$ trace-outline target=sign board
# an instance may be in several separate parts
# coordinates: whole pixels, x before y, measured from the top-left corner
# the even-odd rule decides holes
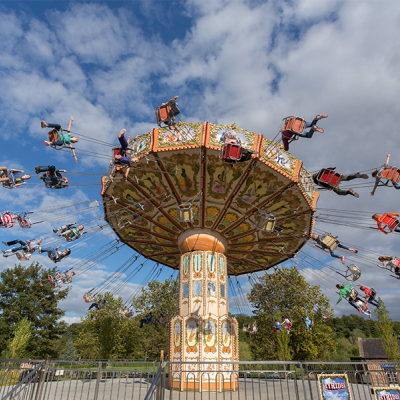
[[[400,387],[376,387],[375,389],[374,387],[375,399],[378,400],[399,400],[400,398]]]
[[[350,387],[348,379],[347,374],[318,374],[318,379],[320,395],[320,400],[352,400],[353,398],[351,394]]]

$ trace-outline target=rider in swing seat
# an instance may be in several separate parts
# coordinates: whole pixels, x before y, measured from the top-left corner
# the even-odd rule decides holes
[[[12,246],[16,244],[21,245],[18,247],[14,247],[10,249],[5,251],[1,251],[3,255],[3,257],[7,257],[11,256],[15,254],[19,259],[29,260],[29,259],[36,249],[39,249],[40,244],[42,243],[42,239],[40,237],[34,244],[29,240],[23,241],[18,239],[8,242],[2,242],[7,246]],[[18,257],[19,252],[21,257]],[[6,254],[10,252],[12,254]]]
[[[368,175],[359,173],[359,172],[348,175],[339,174],[334,172],[337,167],[332,167],[323,169],[316,173],[312,176],[314,183],[319,186],[333,191],[339,195],[351,195],[359,199],[359,194],[351,189],[345,190],[340,188],[338,185],[340,181],[348,181],[359,178],[368,179]],[[336,177],[336,184],[333,183]],[[333,178],[335,174],[335,178]]]
[[[396,279],[400,279],[400,259],[395,257],[387,256],[382,256],[378,257],[378,259],[383,264],[381,265],[377,265],[381,268],[387,269],[397,275]]]
[[[49,137],[52,134],[56,133],[57,135],[58,140],[54,141],[43,141],[46,146],[54,145],[52,146],[63,146],[64,144],[71,145],[72,143],[76,143],[80,140],[78,138],[71,136],[69,131],[64,131],[59,124],[48,124],[44,122],[46,121],[41,121],[41,127],[44,128],[53,128],[53,130],[49,132]],[[69,132],[67,133],[62,133],[58,132],[61,130],[64,132]]]
[[[388,154],[385,164],[381,166],[379,170],[375,170],[371,175],[375,178],[375,184],[370,196],[373,196],[380,182],[385,186],[390,182],[392,182],[393,187],[398,190],[400,189],[400,170],[395,167],[391,167],[388,165],[390,157],[390,154]],[[387,179],[387,182],[384,184],[382,183],[382,179]]]
[[[314,324],[314,321],[307,316],[302,320],[305,322],[306,326],[306,331],[309,332],[311,331]]]
[[[103,299],[101,300],[97,303],[93,302],[89,308],[87,308],[87,310],[91,310],[92,308],[96,308],[97,311],[98,309],[98,311],[104,308],[106,303],[106,301],[107,300]]]
[[[58,170],[53,166],[35,166],[35,170],[37,174],[44,172],[44,174],[37,177],[43,180],[47,188],[61,189],[69,186],[68,182],[69,182],[68,178],[62,177],[61,172],[66,172],[66,170]]]
[[[364,292],[366,296],[362,296],[367,302],[375,306],[375,307],[379,307],[379,304],[377,300],[375,300],[376,293],[372,290],[369,288],[359,284],[355,284],[355,285],[360,287],[360,290]]]
[[[282,140],[285,151],[289,151],[289,144],[291,139],[295,136],[303,137],[308,138],[312,138],[315,131],[322,133],[325,131],[316,125],[318,120],[328,117],[328,114],[324,113],[316,116],[312,122],[309,122],[302,120],[304,123],[300,130],[285,129],[286,125],[291,122],[291,119],[296,117],[289,117],[286,119],[287,123],[285,123],[284,127],[281,134],[282,136]],[[302,132],[307,128],[311,129],[307,132]]]
[[[171,128],[175,129],[175,117],[180,114],[180,110],[176,101],[179,96],[175,96],[170,100],[166,103],[162,103],[162,105],[156,109],[156,114],[157,122],[160,127],[163,127],[162,124]]]
[[[332,251],[330,247],[323,242],[323,237],[320,236],[322,235],[312,234],[311,237],[323,250],[327,249],[330,253],[331,257],[340,259],[342,262],[342,264],[345,264],[345,256],[343,255],[340,256],[336,254]],[[343,245],[339,242],[337,246],[337,247],[342,248],[354,253],[358,253],[358,250],[350,248],[344,245]]]
[[[275,320],[274,331],[275,334],[278,334],[278,331],[281,331],[282,333],[281,323],[277,320]]]
[[[130,170],[132,161],[136,163],[140,160],[136,157],[128,157],[128,148],[129,142],[131,137],[129,135],[127,140],[124,135],[125,135],[126,129],[122,129],[118,135],[119,143],[120,141],[120,147],[115,151],[114,156],[114,163],[126,167],[126,171],[124,176],[124,180],[126,183]]]
[[[146,316],[145,318],[140,320],[140,328],[143,328],[143,324],[150,324],[152,320],[152,312],[149,312]]]
[[[63,236],[67,241],[69,240],[71,241],[77,239],[83,234],[79,233],[84,229],[84,225],[80,225],[77,227],[72,226],[77,224],[75,223],[71,223],[66,225],[65,225],[57,229],[53,229],[53,232],[56,233],[59,231],[61,231],[58,235],[59,237]]]
[[[58,250],[61,246],[59,246],[55,248],[43,248],[39,247],[39,252],[40,254],[46,252],[48,253],[48,257],[55,263],[59,262],[64,258],[68,257],[71,253],[71,250],[68,248],[60,253]]]
[[[371,318],[371,312],[372,311],[368,310],[368,302],[365,302],[360,299],[356,299],[358,300],[354,301],[355,302],[349,301],[349,304],[354,307],[357,311],[366,315],[370,318]]]
[[[15,225],[15,224],[14,220],[18,220],[18,215],[16,214],[13,215],[10,211],[5,211],[0,214],[0,227],[11,228]]]
[[[399,222],[398,218],[400,214],[394,213],[386,213],[381,215],[375,214],[371,217],[377,222],[378,229],[382,232],[386,234],[393,232],[400,232]],[[386,227],[388,231],[385,230]]]
[[[4,188],[5,187],[7,188],[18,187],[26,184],[25,180],[27,180],[31,178],[32,177],[28,174],[24,174],[24,171],[21,170],[11,169],[8,171],[6,167],[0,167],[0,183],[2,183]]]

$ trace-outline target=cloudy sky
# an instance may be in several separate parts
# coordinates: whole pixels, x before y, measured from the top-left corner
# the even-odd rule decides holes
[[[369,170],[382,164],[389,152],[393,165],[400,165],[398,129],[400,55],[397,42],[400,35],[400,3],[396,1],[323,1],[319,0],[275,1],[215,0],[161,1],[146,0],[142,1],[77,2],[57,1],[0,1],[0,164],[33,172],[35,166],[53,164],[70,172],[101,173],[107,171],[108,159],[82,156],[76,165],[68,152],[57,152],[42,145],[47,133],[39,127],[41,119],[67,126],[70,116],[74,116],[73,131],[109,143],[116,143],[116,135],[122,127],[133,135],[147,132],[155,126],[154,108],[177,94],[183,120],[189,122],[206,121],[223,124],[235,124],[274,139],[283,117],[295,114],[310,120],[318,113],[329,113],[329,118],[320,122],[326,133],[292,143],[290,151],[310,172],[329,166],[337,166],[339,172],[346,173]],[[34,173],[30,184],[19,190],[0,190],[2,210],[29,210],[99,198],[98,175],[69,177],[81,186],[62,191],[44,190]],[[360,198],[336,196],[333,192],[322,192],[318,207],[379,213],[399,211],[398,194],[394,189],[379,188],[374,198],[369,195],[371,188],[359,188]],[[131,256],[131,250],[122,248],[115,256],[77,278],[63,307],[67,310],[67,321],[77,321],[87,308],[81,296]],[[337,234],[342,241],[383,254],[396,255],[399,236],[395,234],[385,236],[381,232],[319,223],[317,228]],[[385,302],[393,319],[400,320],[397,296],[399,282],[382,271],[362,267],[362,283],[374,287]],[[46,236],[54,223],[37,225],[29,232],[16,228],[0,231],[0,240]],[[81,257],[113,239],[112,235],[97,241],[86,240],[87,247],[77,246],[73,254],[75,262],[79,264]],[[108,155],[111,147],[81,141],[78,148]],[[304,251],[336,268],[341,264],[307,246]],[[125,300],[145,277],[143,272],[122,293]],[[349,314],[354,310],[343,301],[336,309],[336,315]],[[81,221],[101,216],[101,211],[93,209],[88,216],[73,216]],[[15,259],[1,259],[0,269],[13,266]],[[35,255],[31,258],[49,266],[47,257]],[[337,295],[324,286],[328,296],[335,302]],[[245,278],[240,278],[245,290],[251,287]],[[164,271],[159,277],[168,278],[172,271]],[[59,268],[67,268],[69,264],[64,261]],[[306,274],[308,282],[318,283]]]

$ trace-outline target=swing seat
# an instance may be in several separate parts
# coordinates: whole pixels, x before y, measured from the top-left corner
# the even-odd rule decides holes
[[[399,224],[399,220],[387,214],[383,214],[380,218],[379,217],[377,221],[381,223],[381,227],[388,233],[392,232],[396,229]]]
[[[327,234],[322,237],[321,242],[325,245],[328,250],[332,252],[338,247],[339,243],[338,239],[332,235],[331,234]]]
[[[229,143],[227,144],[223,144],[220,151],[220,159],[221,159],[225,162],[236,162],[240,160],[242,153],[242,146],[239,144],[235,144]]]
[[[119,162],[117,161],[120,161],[115,158],[117,155],[121,155],[121,157],[126,157],[126,155],[125,151],[122,150],[121,147],[116,147],[112,148],[112,157],[114,161]]]
[[[94,301],[95,297],[96,296],[86,294],[86,295],[83,296],[84,301],[87,303]]]
[[[400,179],[400,169],[396,168],[398,167],[393,167],[387,166],[389,167],[385,167],[384,170],[381,175],[381,179],[387,179],[386,185],[389,181],[392,182],[395,186],[395,184],[399,183]]]
[[[19,261],[25,261],[29,259],[27,258],[25,253],[21,251],[17,251],[16,254],[17,257]]]
[[[303,131],[305,127],[306,123],[306,121],[302,118],[294,116],[290,116],[283,119],[280,128],[280,132],[288,131],[293,135],[291,139],[291,141],[296,140],[298,140],[299,136]]]
[[[82,235],[79,232],[76,236],[75,234],[73,238],[72,236],[72,238],[68,236],[69,237],[65,237],[66,241],[68,242],[72,242],[78,240],[80,238],[81,238]]]
[[[316,182],[319,184],[329,185],[331,187],[338,187],[339,184],[341,180],[341,175],[338,173],[332,170],[326,169],[322,169],[318,174],[316,178]]]
[[[250,326],[248,323],[247,325],[243,324],[242,330],[244,331],[242,332],[249,332],[250,328]]]
[[[157,124],[161,127],[163,127],[167,126],[175,121],[175,118],[172,113],[171,108],[172,107],[165,105],[163,105],[156,108],[156,114]],[[164,126],[161,125],[164,124]]]
[[[254,224],[257,229],[267,232],[273,232],[275,228],[276,220],[276,219],[273,215],[263,212],[261,212],[256,216]]]
[[[400,268],[400,259],[398,258],[394,258],[393,262],[392,262],[394,266]]]
[[[348,270],[346,272],[346,277],[345,275],[346,280],[351,281],[355,281],[359,279],[361,275],[361,272],[359,268],[354,264],[348,266]]]
[[[195,210],[193,209],[191,204],[182,204],[178,206],[177,211],[177,217],[178,221],[183,222],[194,222],[195,216]]]
[[[15,180],[14,174],[11,172],[10,171],[8,176],[3,173],[2,172],[1,177],[5,178],[9,177],[9,182],[3,182],[2,184],[4,188],[8,189],[12,189],[14,188],[16,183]]]
[[[22,215],[18,215],[17,220],[21,228],[26,229],[27,229],[31,228],[32,224],[29,218],[26,213]]]
[[[59,131],[58,133],[56,130],[53,130],[48,133],[49,141],[50,143],[60,141]],[[65,138],[63,135],[63,141],[62,139],[63,145],[56,145],[50,144],[50,148],[51,147],[57,150],[60,150],[66,147]]]
[[[375,298],[377,294],[376,290],[372,288],[370,288],[370,293],[369,297],[372,299],[376,299]]]
[[[119,311],[119,315],[120,313],[123,317],[124,316],[127,314],[128,310],[127,309],[123,310],[121,308]]]
[[[353,288],[352,287],[349,295],[349,301],[354,302],[355,302],[358,296],[358,292]]]

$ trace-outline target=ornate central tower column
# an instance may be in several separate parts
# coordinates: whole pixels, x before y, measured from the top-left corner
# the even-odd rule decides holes
[[[236,319],[228,317],[227,266],[225,252],[228,246],[226,239],[217,232],[200,228],[184,231],[178,238],[178,244],[181,254],[179,284],[179,308],[178,315],[170,321],[170,361],[187,362],[211,362],[203,365],[196,364],[174,365],[170,375],[169,387],[181,390],[209,390],[214,391],[235,390],[238,384],[236,375],[228,372],[217,373],[218,370],[234,370],[234,365],[217,365],[215,361],[238,361],[238,328]]]

